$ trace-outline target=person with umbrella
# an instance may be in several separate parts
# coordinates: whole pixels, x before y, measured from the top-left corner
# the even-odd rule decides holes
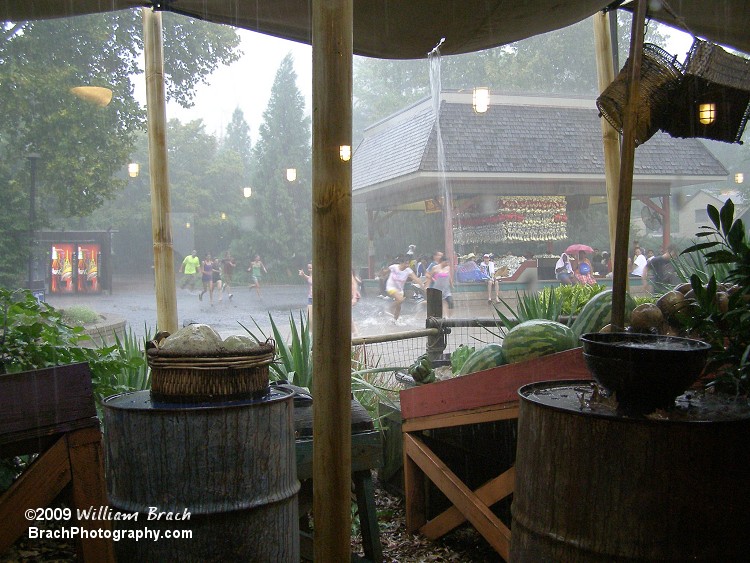
[[[577,268],[576,267],[575,277],[579,283],[587,285],[596,285],[596,282],[592,274],[593,272],[591,263],[584,251],[580,251],[578,255]]]

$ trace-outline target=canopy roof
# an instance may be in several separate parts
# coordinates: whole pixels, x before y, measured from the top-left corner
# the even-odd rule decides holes
[[[476,51],[498,46],[564,27],[585,19],[609,5],[627,7],[629,2],[605,0],[436,0],[354,0],[354,54],[393,59],[423,58],[444,37],[441,53],[447,55]],[[0,17],[5,22],[70,16],[144,6],[151,6],[205,20],[234,26],[308,44],[311,40],[311,0],[118,0],[0,0]],[[649,12],[649,16],[700,37],[750,53],[750,1],[746,0],[663,0],[658,10]]]
[[[472,110],[471,92],[442,92],[440,109],[440,126],[445,156],[444,173],[437,163],[436,126],[431,100],[427,99],[397,113],[366,130],[364,139],[357,148],[352,159],[353,193],[354,201],[366,201],[370,209],[381,209],[442,196],[439,179],[443,173],[455,196],[486,194],[503,195],[577,195],[602,196],[606,194],[600,120],[594,99],[529,96],[493,96],[488,112],[479,115]],[[727,180],[727,171],[698,139],[675,139],[660,131],[636,150],[633,193],[639,197],[668,195],[672,188]]]

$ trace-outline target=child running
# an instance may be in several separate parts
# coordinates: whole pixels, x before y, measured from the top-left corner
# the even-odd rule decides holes
[[[392,310],[394,324],[398,324],[402,304],[404,300],[404,286],[407,280],[411,279],[415,283],[419,285],[422,290],[424,290],[424,285],[422,281],[409,266],[409,258],[402,255],[397,258],[397,262],[389,266],[390,273],[386,283],[386,291],[388,295],[394,299],[393,312]]]

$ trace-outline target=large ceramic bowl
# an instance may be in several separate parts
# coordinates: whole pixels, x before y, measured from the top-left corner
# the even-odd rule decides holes
[[[710,345],[702,341],[678,337],[633,333],[589,333],[581,336],[584,357],[588,368],[595,380],[610,393],[614,393],[621,410],[637,413],[648,413],[658,408],[669,408],[674,405],[674,400],[694,383],[703,371]]]

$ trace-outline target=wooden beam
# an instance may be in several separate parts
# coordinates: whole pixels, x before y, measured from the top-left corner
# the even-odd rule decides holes
[[[620,143],[619,134],[605,118],[601,116],[600,120],[601,124],[605,169],[605,176],[609,224],[610,248],[614,248],[616,239],[618,188],[617,178],[620,167]],[[616,11],[607,12],[599,12],[593,16],[598,85],[599,91],[602,92],[614,81],[616,72],[613,54],[614,48],[610,32],[609,22],[610,18],[616,18]]]
[[[313,315],[315,330],[313,345],[313,368],[315,372],[313,430],[313,510],[315,515],[314,556],[317,561],[345,561],[350,559],[351,512],[350,507],[351,472],[351,433],[340,431],[351,427],[351,275],[352,195],[351,160],[343,161],[340,157],[340,146],[352,144],[353,0],[313,0],[311,7],[312,19],[312,171],[313,175],[312,198],[313,260],[315,275],[313,289]]]
[[[38,457],[22,474],[0,498],[0,520],[3,524],[0,528],[0,553],[5,552],[26,530],[33,521],[29,521],[25,514],[25,510],[47,507],[58,495],[71,479],[71,472],[66,438],[62,437],[49,449]]]
[[[157,324],[159,330],[175,333],[178,328],[174,266],[173,245],[170,219],[171,213],[166,138],[166,110],[163,55],[162,22],[161,13],[148,8],[143,8],[144,49],[150,173],[151,182],[152,226]]]
[[[419,439],[409,434],[404,434],[404,447],[405,453],[435,484],[488,542],[505,560],[509,560],[510,531],[472,491]]]
[[[647,0],[638,0],[633,16],[630,49],[630,74],[626,107],[623,118],[623,133],[617,209],[618,220],[615,238],[614,257],[612,312],[612,326],[620,328],[625,328],[625,298],[628,274],[627,267],[634,163],[635,153],[635,135],[638,116],[637,107],[640,94],[640,80]]]
[[[412,432],[439,428],[443,428],[513,419],[518,418],[519,408],[517,400],[516,402],[472,409],[464,411],[448,413],[403,420],[402,432]]]
[[[515,478],[515,467],[512,467],[505,472],[481,486],[474,493],[481,502],[490,507],[497,502],[513,493]],[[466,521],[466,517],[453,505],[420,528],[420,532],[429,538],[434,540],[441,537]]]

